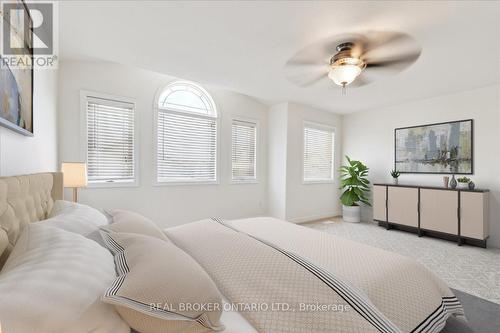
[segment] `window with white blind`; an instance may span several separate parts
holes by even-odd
[[[217,131],[218,123],[215,105],[209,94],[201,87],[191,82],[177,81],[166,87],[159,96],[158,104],[156,130],[157,134],[156,171],[157,183],[215,183],[217,179]]]
[[[317,124],[306,123],[304,126],[304,141],[303,164],[303,172],[304,182],[332,182],[334,178],[333,161],[334,163],[334,129]]]
[[[84,110],[86,139],[85,145],[88,180],[90,185],[104,186],[111,185],[136,185],[137,160],[136,153],[135,103],[129,99],[96,93],[82,92],[81,97]]]
[[[255,122],[239,120],[234,119],[232,123],[232,180],[236,182],[255,181],[257,180],[257,160],[257,125]]]

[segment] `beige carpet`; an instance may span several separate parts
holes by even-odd
[[[329,220],[305,223],[304,226],[329,233],[414,258],[426,266],[447,282],[450,287],[500,304],[500,249],[484,249],[465,245],[460,247],[456,243],[448,241],[427,237],[420,238],[415,234],[394,230],[388,230],[373,223],[344,223],[339,217]]]

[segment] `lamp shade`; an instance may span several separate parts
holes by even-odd
[[[80,162],[63,162],[61,166],[61,170],[63,173],[63,179],[64,187],[76,188],[83,187],[87,186],[87,176],[86,163]]]

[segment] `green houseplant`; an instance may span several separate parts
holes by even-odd
[[[367,178],[368,174],[368,169],[361,161],[351,160],[347,155],[346,157],[348,164],[343,166],[340,168],[341,182],[341,188],[343,191],[340,199],[343,206],[343,220],[347,222],[360,222],[361,218],[359,203],[363,203],[370,206],[367,196],[370,190],[369,186],[370,182]]]
[[[391,172],[390,173],[393,179],[393,184],[397,185],[398,183],[398,179],[400,175],[400,172],[396,170],[391,170]]]
[[[466,189],[468,188],[468,185],[471,180],[470,178],[464,176],[457,179],[458,185],[459,188]]]

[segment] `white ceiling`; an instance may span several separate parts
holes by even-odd
[[[293,101],[340,113],[347,113],[405,102],[484,86],[500,82],[500,3],[491,1],[425,2],[388,2],[378,1],[356,2],[328,2],[324,1],[304,2],[236,2],[96,1],[67,1],[60,4],[60,50],[62,59],[80,59],[97,58],[143,68],[247,94],[269,103]],[[421,44],[422,54],[415,64],[397,75],[384,78],[364,87],[350,89],[347,96],[342,96],[338,87],[331,83],[302,88],[293,85],[285,78],[284,65],[291,56],[311,42],[339,34],[362,32],[367,30],[398,31],[410,34]]]

